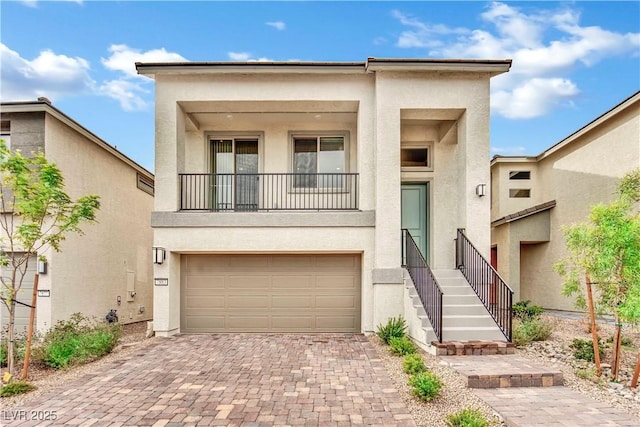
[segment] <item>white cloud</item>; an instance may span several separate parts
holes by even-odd
[[[251,53],[247,52],[228,52],[228,56],[232,61],[245,62],[273,62],[274,60],[270,58],[264,57],[254,58]]]
[[[163,48],[142,51],[124,44],[113,44],[108,49],[110,57],[100,59],[106,69],[122,73],[120,78],[103,82],[99,89],[101,94],[118,101],[124,111],[144,110],[147,106],[147,102],[143,99],[142,95],[150,92],[145,86],[152,81],[136,73],[135,62],[183,62],[187,60],[178,53],[170,52]]]
[[[118,80],[105,81],[100,88],[100,93],[116,100],[120,103],[121,107],[126,111],[142,110],[147,107],[147,102],[138,94],[150,92],[140,84],[129,80],[120,79]]]
[[[266,22],[265,24],[274,28],[280,31],[284,31],[286,29],[286,25],[284,22],[280,21],[273,21],[269,22]]]
[[[459,28],[450,28],[442,24],[432,25],[428,25],[413,17],[404,14],[397,10],[392,10],[392,16],[401,22],[401,24],[411,28],[411,30],[403,31],[398,38],[397,46],[403,48],[417,48],[434,47],[438,46],[442,43],[433,37],[437,35],[464,34],[467,30]]]
[[[495,112],[509,118],[531,118],[547,114],[559,105],[564,105],[580,94],[580,90],[570,78],[570,73],[578,66],[590,67],[604,59],[623,54],[637,55],[640,47],[640,33],[619,33],[596,26],[580,26],[580,13],[567,7],[553,10],[542,10],[526,13],[520,8],[494,1],[480,17],[486,24],[480,29],[452,29],[438,25],[432,25],[394,10],[393,16],[408,29],[397,36],[398,47],[428,49],[428,55],[433,57],[514,59],[511,71],[492,79],[492,106]]]
[[[164,48],[148,50],[143,52],[138,49],[132,48],[124,44],[113,44],[108,49],[111,54],[108,59],[101,58],[102,64],[108,69],[121,72],[130,77],[138,77],[135,66],[135,62],[184,62],[187,60],[178,53],[169,52]]]
[[[527,119],[542,116],[557,106],[576,97],[580,92],[575,84],[570,80],[559,78],[533,78],[510,90],[495,91],[492,95],[492,108],[499,114],[507,118],[516,119]]]
[[[233,61],[248,61],[251,56],[251,54],[247,52],[228,52],[228,57]]]
[[[58,54],[50,50],[43,50],[36,58],[29,60],[24,58],[17,52],[0,43],[0,74],[2,91],[0,97],[4,101],[31,100],[43,96],[53,99],[60,97],[94,92],[95,82],[89,75],[90,65],[88,61],[80,57],[74,57]]]

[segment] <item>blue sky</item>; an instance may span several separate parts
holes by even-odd
[[[39,96],[48,96],[58,108],[144,166],[153,170],[154,108],[154,81],[135,74],[134,62],[177,61],[273,60],[364,61],[368,57],[406,57],[514,59],[511,73],[492,79],[491,154],[538,154],[624,100],[640,89],[640,1],[611,2],[477,2],[184,2],[4,1],[0,2],[0,98],[4,101],[34,100]]]

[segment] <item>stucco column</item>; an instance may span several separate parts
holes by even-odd
[[[154,313],[153,320],[154,330],[157,336],[166,337],[173,335],[180,332],[180,254],[172,253],[169,252],[164,263],[160,265],[154,263]],[[159,285],[157,279],[167,279],[168,285]]]
[[[466,229],[466,234],[471,241],[485,258],[489,261],[491,240],[490,233],[490,164],[489,157],[490,145],[489,96],[488,80],[482,94],[476,98],[476,102],[468,108],[460,122],[460,144],[464,147],[462,156],[464,172],[464,178],[460,180],[459,194],[463,196],[466,202],[463,208],[463,222],[462,227]],[[480,198],[476,193],[476,187],[481,184],[485,184],[486,195]]]
[[[372,272],[372,280],[374,288],[374,326],[385,322],[390,317],[403,314],[403,271],[401,267],[401,203],[400,150],[400,108],[389,105],[390,94],[385,94],[393,88],[386,84],[381,76],[377,76],[376,89],[376,133],[375,137],[376,147],[375,169],[376,173],[375,194],[375,247],[374,268]]]

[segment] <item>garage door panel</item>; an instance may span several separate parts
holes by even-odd
[[[186,255],[182,256],[181,299],[181,330],[186,333],[229,332],[360,332],[360,294],[361,290],[360,255]]]
[[[196,274],[199,273],[214,273],[219,271],[228,269],[229,265],[229,260],[223,257],[213,257],[205,255],[191,255],[186,258],[185,266],[188,273]]]
[[[227,288],[231,290],[236,289],[256,289],[260,290],[264,289],[268,289],[270,285],[270,277],[266,275],[229,275],[226,282]]]
[[[314,265],[315,256],[279,255],[277,256],[273,256],[271,260],[271,267],[273,271],[299,271],[303,268],[307,270],[311,270]]]
[[[188,275],[185,282],[186,290],[197,289],[224,288],[225,286],[225,276],[219,275],[210,275],[206,276],[192,275]]]
[[[319,275],[316,279],[316,284],[317,288],[322,289],[354,289],[359,288],[359,282],[356,286],[354,275],[345,276],[333,275],[329,276],[325,275]]]
[[[354,255],[349,256],[339,255],[329,255],[325,256],[316,258],[316,267],[321,270],[324,269],[332,269],[335,271],[352,271],[357,268],[356,264],[356,260],[359,260],[359,257]]]
[[[278,275],[272,275],[272,289],[276,290],[291,289],[295,290],[298,289],[312,289],[315,285],[315,281],[313,275],[292,275],[288,276]]]
[[[271,307],[274,309],[279,309],[286,308],[291,309],[300,308],[304,308],[309,309],[314,307],[313,303],[314,301],[312,295],[301,296],[275,295],[271,297]]]
[[[319,309],[349,309],[354,310],[357,308],[358,300],[356,296],[342,295],[328,295],[326,296],[317,296],[315,299],[315,307]]]
[[[265,331],[269,330],[269,316],[267,315],[260,316],[258,315],[250,316],[252,315],[228,315],[227,320],[226,327],[233,330],[240,331]]]
[[[187,316],[184,321],[185,325],[182,327],[195,332],[207,332],[216,330],[220,331],[225,329],[225,316],[205,315],[199,316]]]
[[[313,316],[272,316],[271,329],[275,331],[285,332],[286,331],[313,331],[315,324],[315,320]]]
[[[202,309],[215,308],[217,309],[225,307],[225,296],[215,296],[197,295],[193,296],[189,295],[186,299],[185,304],[185,308],[189,309]]]
[[[227,295],[227,308],[230,309],[268,309],[270,305],[270,297],[268,294],[258,295],[253,295],[248,294],[244,295]]]
[[[263,271],[268,268],[269,264],[269,257],[258,255],[243,255],[241,256],[229,256],[229,262],[228,262],[230,269],[237,271]]]

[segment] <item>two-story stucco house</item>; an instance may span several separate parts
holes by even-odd
[[[618,182],[626,173],[640,167],[640,91],[630,97],[537,156],[496,156],[491,160],[492,206],[492,255],[494,266],[513,288],[516,299],[529,300],[548,309],[575,310],[574,301],[562,295],[562,279],[553,269],[553,265],[567,255],[562,227],[573,223],[588,221],[591,205],[608,202],[615,198]]]
[[[61,253],[48,249],[44,254],[48,261],[45,266],[34,258],[29,262],[29,271],[16,300],[31,305],[34,273],[39,272],[36,320],[38,330],[46,330],[52,325],[76,312],[103,320],[110,309],[115,309],[121,323],[150,320],[153,312],[152,275],[152,230],[150,226],[150,214],[152,210],[154,177],[151,173],[55,107],[45,97],[33,102],[4,102],[0,104],[1,136],[12,150],[21,150],[24,156],[41,149],[47,159],[59,167],[64,176],[66,192],[74,199],[84,195],[95,194],[100,196],[101,207],[97,213],[97,223],[82,225],[83,235],[72,234],[61,244]],[[16,331],[23,332],[28,324],[30,309],[23,305],[16,305]],[[3,328],[7,322],[7,309],[2,306],[0,317]]]
[[[156,79],[156,192],[152,222],[156,252],[154,306],[154,328],[157,334],[257,331],[286,332],[368,332],[391,316],[411,314],[406,311],[405,243],[401,229],[408,229],[433,272],[456,269],[455,244],[457,229],[464,228],[469,239],[487,256],[490,248],[489,198],[477,194],[489,180],[489,78],[508,71],[511,60],[369,59],[365,62],[233,62],[136,63],[138,73]]]

